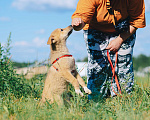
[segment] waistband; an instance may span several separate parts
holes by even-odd
[[[108,33],[102,32],[98,30],[92,29],[86,29],[88,30],[83,30],[85,34],[93,34],[91,33],[96,34],[98,34],[104,36],[113,36],[111,37],[119,36],[119,33],[115,32],[116,33]]]

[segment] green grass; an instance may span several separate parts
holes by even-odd
[[[135,77],[136,81],[136,82],[140,87],[145,88],[149,88],[150,86],[150,78],[149,73],[147,74],[143,77]]]
[[[43,106],[40,106],[39,104],[41,96],[42,90],[43,85],[45,77],[41,75],[39,75],[32,78],[32,79],[27,81],[37,93],[36,94],[34,93],[29,95],[25,97],[23,96],[19,98],[16,98],[16,97],[12,95],[1,98],[0,103],[1,108],[0,111],[0,119],[3,120],[9,119],[26,120],[40,120],[55,119],[64,120],[69,119],[67,120],[74,119],[76,120],[81,119],[89,120],[106,119],[111,119],[116,120],[114,119],[133,120],[133,119],[140,120],[146,120],[150,119],[150,102],[149,98],[150,92],[150,85],[143,86],[141,84],[136,84],[139,83],[143,80],[147,83],[149,79],[145,78],[142,79],[136,78],[135,88],[132,94],[131,95],[125,94],[122,97],[110,98],[107,99],[102,101],[102,100],[97,103],[91,102],[93,101],[88,102],[87,95],[83,97],[77,96],[72,88],[70,92],[73,96],[71,100],[68,104],[63,106],[59,106],[55,103],[51,105],[47,103]]]
[[[52,104],[47,103],[42,106],[39,105],[46,75],[37,75],[30,80],[26,80],[23,75],[17,75],[13,70],[14,68],[12,63],[9,58],[10,58],[10,52],[9,54],[10,46],[9,48],[10,42],[10,36],[7,42],[6,48],[2,47],[0,42],[0,100],[0,120],[5,120],[9,119],[14,120],[56,120],[82,120],[80,119],[87,120],[143,120],[150,120],[150,85],[148,76],[143,77],[135,77],[135,83],[134,90],[131,95],[123,94],[122,97],[109,98],[102,100],[96,103],[92,101],[89,102],[86,93],[83,98],[75,94],[74,90],[70,84],[68,90],[70,91],[67,93],[72,95],[71,100],[63,106],[58,106],[56,103]],[[86,81],[86,78],[83,79]]]

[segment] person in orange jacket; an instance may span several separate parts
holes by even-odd
[[[132,58],[136,35],[136,30],[139,28],[143,28],[146,26],[145,19],[145,7],[144,0],[79,0],[76,10],[72,16],[72,25],[74,30],[78,31],[83,29],[84,33],[84,37],[86,44],[88,56],[88,73],[87,77],[88,81],[87,87],[93,92],[89,95],[89,99],[98,100],[97,98],[103,98],[109,96],[107,95],[115,96],[119,94],[119,90],[115,81],[115,79],[112,79],[113,73],[108,58],[108,49],[109,53],[113,66],[115,64],[116,59],[117,61],[115,69],[115,73],[118,79],[119,84],[121,91],[125,91],[130,94],[133,88],[134,82],[134,76]]]

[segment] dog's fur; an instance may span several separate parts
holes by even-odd
[[[50,68],[48,72],[43,91],[42,96],[42,102],[44,102],[47,100],[51,102],[49,103],[53,103],[55,101],[60,105],[64,104],[63,103],[63,100],[62,95],[67,89],[68,82],[69,83],[70,83],[74,86],[75,90],[76,93],[82,96],[83,96],[83,93],[80,91],[79,84],[84,88],[85,93],[91,94],[91,92],[86,86],[83,80],[80,76],[75,67],[75,61],[73,57],[62,57],[64,58],[60,58],[57,62],[53,64],[58,70],[58,72],[52,65]],[[63,55],[70,54],[66,46],[66,40],[72,32],[73,29],[72,26],[69,26],[64,29],[57,29],[52,32],[47,43],[48,45],[49,43],[51,51],[50,55],[50,59],[51,63],[57,59],[55,58],[57,58]]]

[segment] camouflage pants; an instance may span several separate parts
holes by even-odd
[[[108,46],[109,42],[119,36],[117,35],[119,34],[108,34],[100,32],[100,31],[90,29],[84,31],[84,37],[86,44],[88,55],[88,66],[87,70],[88,72],[87,76],[88,84],[88,88],[93,92],[91,93],[93,94],[89,95],[89,99],[95,99],[100,98],[107,97],[108,94],[112,96],[113,96],[117,95],[113,92],[119,93],[118,92],[117,86],[114,79],[112,83],[111,84],[112,77],[112,73],[110,65],[108,61],[107,55],[107,51],[105,48]],[[117,64],[115,70],[115,72],[117,75],[121,89],[121,91],[125,91],[125,92],[129,93],[133,90],[132,89],[134,82],[134,78],[133,67],[132,58],[134,43],[135,43],[136,33],[133,34],[133,35],[124,42],[123,43],[118,51],[118,57]],[[111,52],[109,52],[113,65],[115,64],[115,57],[116,59],[115,53]],[[112,90],[112,86],[114,90],[115,91]]]

